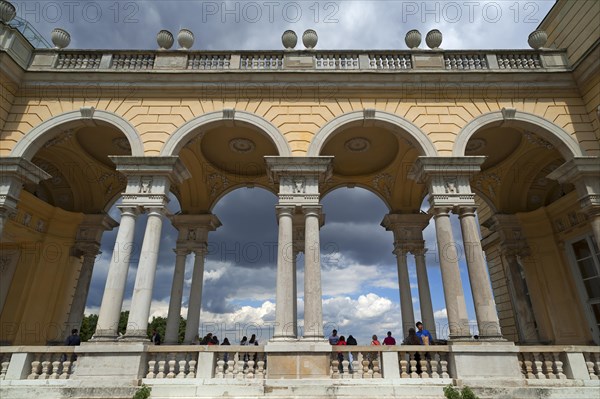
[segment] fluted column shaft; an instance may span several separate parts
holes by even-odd
[[[458,262],[458,256],[449,216],[450,208],[441,207],[437,208],[433,208],[437,242],[438,246],[442,279],[449,327],[449,339],[455,339],[465,338],[471,336],[469,330],[467,310]]]
[[[297,307],[298,303],[297,288],[297,257],[299,252],[295,249],[293,252],[293,260],[292,258],[293,265],[292,270],[293,276],[293,321],[292,319],[293,327],[292,329],[294,337],[298,336],[297,322],[298,318],[298,314]]]
[[[70,330],[74,328],[80,329],[84,314],[88,294],[93,272],[93,268],[98,251],[97,249],[94,251],[83,252],[83,260],[71,307],[67,324],[68,324],[68,332],[70,335]]]
[[[295,280],[294,275],[293,244],[293,220],[292,220],[294,208],[289,206],[276,206],[278,221],[278,240],[276,290],[276,321],[273,339],[278,340],[295,339],[294,331],[294,306],[293,285]]]
[[[304,275],[304,332],[303,339],[316,340],[323,340],[322,296],[320,254],[320,217],[322,206],[314,206],[303,206],[303,211],[305,215],[305,242]]]
[[[164,212],[164,208],[157,207],[148,209],[148,218],[145,233],[141,250],[139,263],[135,281],[126,335],[126,338],[130,340],[148,340],[147,335],[148,320],[149,316],[159,251]]]
[[[188,306],[188,313],[184,343],[191,344],[199,333],[200,317],[202,301],[203,281],[205,256],[207,252],[206,247],[194,250],[195,255],[193,272],[192,275],[192,281],[190,289],[190,294]]]
[[[479,232],[475,215],[475,207],[471,206],[469,207],[461,207],[459,211],[460,224],[462,233],[469,276],[480,337],[497,338],[502,337],[496,306],[491,287],[489,276],[484,258],[480,240]]]
[[[178,343],[179,328],[180,320],[183,291],[185,272],[185,267],[187,255],[191,251],[184,249],[175,249],[176,257],[169,307],[165,335],[165,344],[174,344]]]
[[[119,208],[121,212],[121,220],[109,267],[105,288],[100,308],[96,330],[94,336],[94,340],[110,340],[115,339],[118,335],[118,327],[124,294],[129,266],[130,259],[133,248],[133,243],[136,219],[139,214],[139,208],[123,206]]]
[[[431,297],[431,293],[427,274],[425,254],[428,249],[422,248],[420,249],[416,249],[412,251],[414,255],[415,259],[416,270],[421,314],[422,321],[425,327],[431,334],[434,339],[436,339],[436,328],[432,303]]]
[[[401,248],[400,244],[396,244],[396,249],[393,251],[397,258],[398,279],[399,283],[400,299],[402,322],[403,336],[407,336],[409,328],[414,327],[415,322],[409,274],[406,255],[407,257],[408,250]]]

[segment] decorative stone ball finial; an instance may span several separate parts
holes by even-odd
[[[547,33],[543,30],[536,30],[529,35],[528,39],[528,43],[533,49],[537,50],[541,48],[545,47],[548,38]]]
[[[309,29],[303,33],[302,39],[304,46],[308,49],[312,49],[316,47],[318,40],[318,36],[315,30]]]
[[[171,32],[170,32],[166,30],[162,30],[158,32],[157,37],[157,41],[160,50],[167,50],[171,48],[174,42],[174,38]]]
[[[187,29],[181,29],[178,34],[177,36],[177,40],[180,47],[180,50],[188,50],[193,46],[194,42],[194,33]]]
[[[16,15],[16,9],[14,5],[9,2],[5,0],[0,0],[0,21],[1,21],[6,24],[12,20]]]
[[[70,34],[65,30],[60,28],[56,28],[52,30],[51,34],[51,38],[52,42],[55,46],[56,49],[62,49],[67,47],[70,43],[71,39]]]
[[[442,34],[439,30],[435,29],[430,31],[429,31],[426,36],[426,43],[429,48],[434,49],[438,49],[440,46],[442,42],[443,38]]]
[[[282,38],[282,43],[284,47],[286,50],[290,50],[294,49],[297,44],[298,38],[296,34],[293,30],[287,30],[283,33]]]
[[[405,42],[409,49],[417,49],[421,43],[422,39],[422,35],[421,34],[418,30],[414,29],[415,30],[411,30],[406,34],[405,38]]]

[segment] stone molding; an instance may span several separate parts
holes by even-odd
[[[260,132],[268,137],[276,146],[280,156],[291,156],[291,150],[282,133],[271,123],[259,116],[245,111],[225,109],[224,110],[212,112],[199,116],[185,123],[169,136],[160,153],[161,156],[170,156],[177,155],[180,151],[190,140],[190,135],[197,135],[193,132],[200,130],[201,127],[207,127],[212,124],[225,121],[235,126],[236,122],[249,125],[259,129]]]
[[[400,214],[397,213],[385,215],[381,223],[382,228],[383,226],[388,231],[392,231],[394,235],[394,244],[395,250],[401,250],[413,253],[415,255],[424,250],[425,242],[423,239],[423,230],[428,226],[431,215],[427,214]]]
[[[37,184],[43,180],[50,179],[52,176],[25,158],[21,157],[2,157],[0,160],[0,207],[10,213],[16,211],[23,184],[28,183]]]
[[[87,112],[78,109],[55,116],[43,122],[32,129],[23,137],[17,142],[10,155],[16,157],[22,157],[28,159],[32,159],[35,154],[39,151],[46,142],[61,132],[55,127],[69,123],[83,123],[91,121],[99,121],[107,123],[116,128],[126,136],[130,144],[132,156],[143,156],[144,152],[143,144],[137,131],[133,125],[122,117],[114,113],[96,109],[93,113]]]
[[[475,133],[484,128],[488,128],[497,126],[508,127],[518,127],[525,123],[535,133],[555,146],[566,159],[570,159],[574,157],[580,157],[584,155],[577,141],[569,134],[560,127],[541,117],[527,112],[520,111],[510,108],[503,108],[502,110],[488,113],[477,117],[466,125],[465,125],[456,138],[453,149],[452,156],[457,157],[465,154],[467,144],[469,140]]]
[[[177,250],[196,251],[206,249],[208,241],[208,233],[217,229],[222,226],[221,222],[215,214],[179,214],[170,216],[171,223],[178,231],[178,237],[176,242]]]
[[[600,157],[576,157],[568,161],[549,174],[547,178],[558,181],[560,184],[571,183],[575,185],[581,207],[595,214],[600,210]]]
[[[407,133],[421,155],[433,157],[438,155],[434,145],[426,134],[416,126],[407,120],[397,115],[382,111],[370,109],[365,110],[350,112],[337,117],[330,121],[317,132],[310,144],[307,153],[307,157],[314,157],[319,156],[321,150],[332,135],[336,133],[342,127],[346,128],[354,126],[377,126],[388,127],[393,126],[401,132]]]

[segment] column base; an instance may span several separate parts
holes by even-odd
[[[118,334],[111,330],[96,330],[96,332],[95,332],[90,340],[90,342],[113,342],[118,340],[119,336]]]
[[[270,344],[271,342],[276,343],[293,343],[298,341],[298,337],[294,336],[285,336],[279,335],[281,336],[274,336],[269,340]]]
[[[126,332],[126,334],[120,338],[120,340],[128,342],[150,342],[150,340],[147,335],[147,332],[144,330],[134,330],[132,331]]]

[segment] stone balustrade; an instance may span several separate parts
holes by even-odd
[[[124,51],[35,49],[32,54],[28,70],[109,71],[187,71],[194,72],[226,70],[231,71],[254,71],[258,72],[287,71],[317,71],[336,72],[353,71],[408,72],[413,70],[458,72],[479,71],[517,72],[547,70],[570,70],[564,50],[513,50],[494,51],[480,50],[476,52],[460,51],[381,51],[376,53],[363,51],[346,52],[321,50],[308,52],[259,51],[251,52],[147,51]]]
[[[576,379],[582,378],[585,379],[596,380],[600,379],[600,347],[578,347],[542,346],[519,346],[518,359],[522,374],[524,379],[553,380]],[[582,360],[586,364],[583,366]]]

